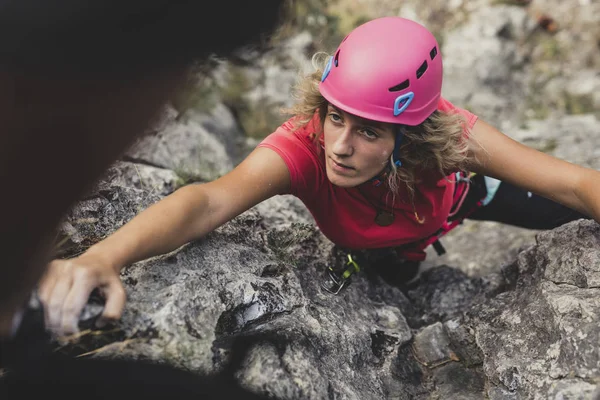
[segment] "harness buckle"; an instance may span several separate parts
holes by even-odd
[[[438,256],[441,256],[445,254],[446,252],[446,250],[442,243],[441,243],[439,239],[432,243],[432,245],[436,252]]]
[[[330,266],[327,271],[327,276],[325,280],[321,285],[322,289],[332,294],[337,295],[351,283],[351,275],[356,272],[360,272],[360,267],[356,261],[353,258],[351,254],[347,254],[348,261],[344,264],[348,267],[343,270],[337,271]]]

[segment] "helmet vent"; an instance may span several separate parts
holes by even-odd
[[[337,68],[338,65],[338,62],[340,50],[338,50],[335,55],[334,58],[334,64]]]
[[[416,72],[416,76],[418,80],[426,71],[428,67],[427,61],[424,61],[423,63]]]
[[[438,54],[437,47],[434,47],[430,52],[430,59],[433,60],[437,55]]]
[[[390,92],[394,92],[403,90],[409,87],[410,85],[409,81],[408,79],[395,86],[388,89]]]

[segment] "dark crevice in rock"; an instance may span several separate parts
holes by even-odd
[[[330,400],[336,400],[338,397],[339,393],[338,390],[337,392],[330,381],[328,384],[327,392],[328,398]]]
[[[267,277],[277,277],[282,275],[289,271],[285,264],[281,263],[276,263],[278,264],[269,264],[263,268],[262,273],[259,275],[264,278]]]
[[[502,290],[495,294],[503,292],[515,290],[517,286],[517,282],[519,277],[519,272],[517,260],[513,262],[506,265],[501,268],[501,273],[504,280],[504,284]]]
[[[395,346],[399,341],[398,337],[391,336],[380,330],[376,330],[375,332],[371,334],[371,348],[373,353],[377,358],[381,359],[393,352]]]
[[[217,338],[223,336],[232,335],[246,331],[265,322],[273,320],[289,313],[293,310],[287,309],[278,288],[269,282],[266,282],[260,286],[253,285],[256,292],[251,301],[243,304],[239,304],[231,309],[222,313],[217,322],[215,329],[215,334]],[[221,294],[222,298],[227,296]]]
[[[186,331],[193,337],[200,339],[204,338],[203,337],[198,330],[194,328],[191,320],[190,319],[189,315],[184,316],[185,327],[186,325]]]
[[[585,289],[590,289],[594,287],[586,286],[588,285],[582,286],[576,285],[571,282],[557,281],[549,280],[549,282],[550,282],[558,287],[576,289],[574,288]]]
[[[215,329],[215,334],[219,337],[237,334],[247,331],[256,326],[290,313],[289,311],[273,312],[266,313],[256,318],[249,316],[255,312],[255,307],[260,307],[259,303],[250,303],[248,304],[240,305],[232,310],[224,312],[218,319]]]
[[[429,389],[425,387],[426,381],[426,377],[421,366],[416,360],[412,351],[412,343],[410,342],[399,347],[396,358],[394,359],[390,368],[391,376],[397,381],[402,383],[402,387],[405,392],[407,399],[412,398],[420,398],[420,396],[429,394],[430,393]]]

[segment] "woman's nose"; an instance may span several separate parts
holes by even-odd
[[[352,133],[350,127],[344,127],[343,131],[339,134],[333,144],[332,149],[333,153],[338,156],[343,157],[351,156],[353,154]]]

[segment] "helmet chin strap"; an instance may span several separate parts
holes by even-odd
[[[394,149],[392,153],[392,161],[398,169],[402,164],[399,158],[399,151],[402,140],[403,135],[401,129],[397,127],[397,133],[396,133]],[[374,177],[369,180],[374,186],[380,186],[391,169],[391,166],[388,164],[386,168],[380,173]]]

